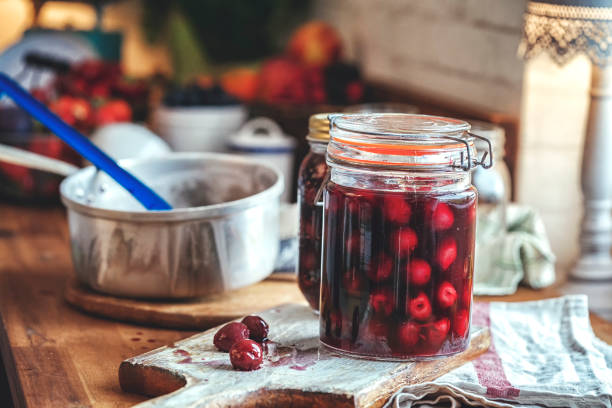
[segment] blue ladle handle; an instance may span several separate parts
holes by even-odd
[[[67,124],[45,106],[34,98],[17,83],[5,74],[0,73],[0,94],[5,93],[18,105],[43,124],[76,151],[83,157],[105,172],[124,188],[148,210],[170,210],[173,208],[168,203],[140,180],[118,165],[115,161],[96,146],[87,138]]]

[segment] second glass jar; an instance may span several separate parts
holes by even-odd
[[[322,220],[323,212],[321,207],[315,201],[328,170],[325,158],[326,151],[329,140],[329,126],[328,113],[319,113],[311,116],[309,120],[309,132],[307,139],[311,149],[302,162],[298,174],[298,195],[297,199],[300,219],[298,238],[299,243],[298,252],[298,263],[297,268],[299,288],[311,307],[315,311],[319,310],[320,279],[321,271],[321,248]]]
[[[471,171],[477,164],[473,140],[467,133],[470,125],[459,120],[421,115],[395,114],[332,115],[331,140],[327,150],[327,161],[330,168],[330,180],[325,187],[320,322],[320,335],[322,344],[345,354],[376,359],[413,359],[450,355],[465,350],[469,340],[477,192],[471,184]]]

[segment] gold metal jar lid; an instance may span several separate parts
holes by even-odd
[[[310,116],[309,121],[309,133],[307,136],[307,140],[312,141],[328,142],[330,139],[329,131],[330,129],[330,122],[328,116],[334,113],[328,112],[330,113],[321,113],[315,114]]]

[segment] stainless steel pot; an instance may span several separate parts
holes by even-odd
[[[115,295],[139,298],[186,298],[220,293],[252,284],[263,279],[272,272],[279,247],[279,212],[280,196],[283,190],[283,177],[275,168],[255,161],[230,155],[211,153],[174,153],[158,158],[124,160],[120,163],[172,204],[172,211],[147,211],[126,191],[104,173],[90,167],[77,171],[62,182],[60,189],[63,203],[67,206],[73,263],[78,279],[98,291]]]

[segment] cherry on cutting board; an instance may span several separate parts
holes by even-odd
[[[255,341],[248,339],[243,339],[233,344],[229,352],[231,365],[236,369],[243,371],[250,371],[259,369],[261,367],[263,360],[263,355],[261,346]]]
[[[250,315],[243,318],[242,323],[248,328],[250,333],[249,338],[255,341],[260,343],[266,340],[269,332],[269,325],[261,317],[254,315]]]
[[[214,337],[213,342],[218,349],[222,351],[229,351],[233,344],[241,340],[249,338],[250,333],[248,328],[245,324],[236,322],[232,322],[227,324],[217,331]]]

